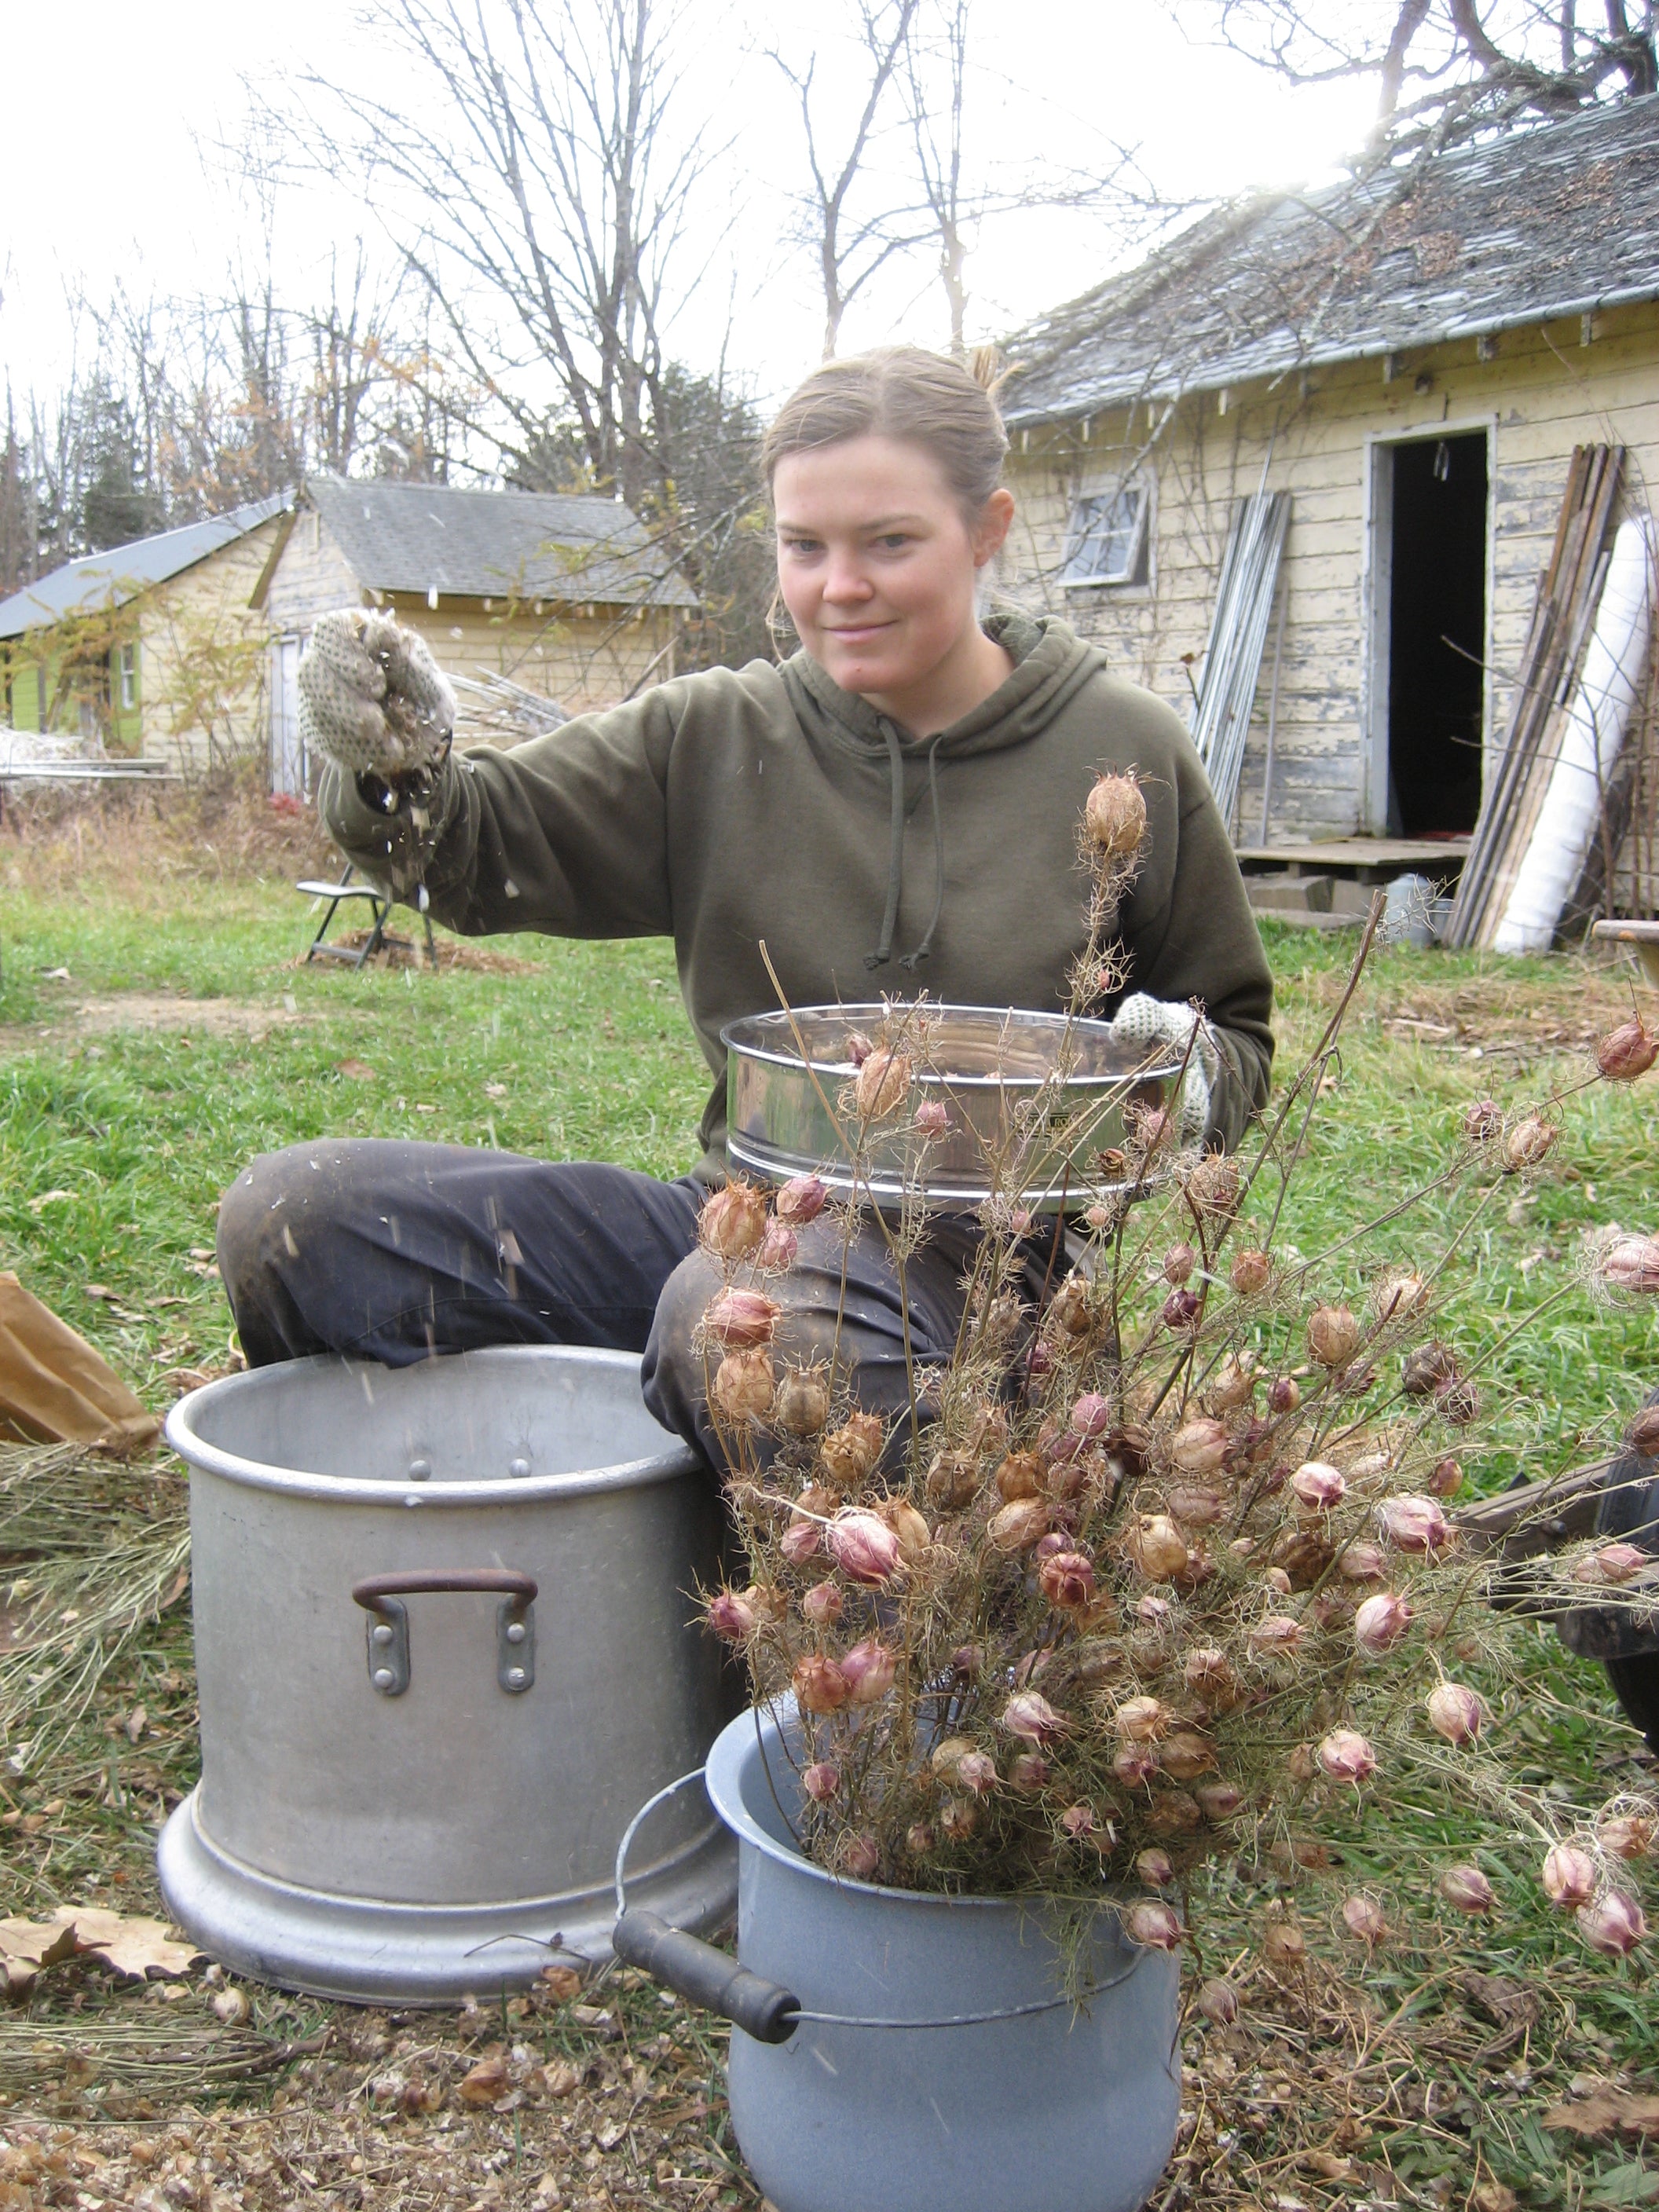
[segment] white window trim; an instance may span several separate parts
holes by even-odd
[[[1121,569],[1106,574],[1072,575],[1066,573],[1075,556],[1069,550],[1063,558],[1060,582],[1062,591],[1147,592],[1151,585],[1151,540],[1153,495],[1153,483],[1144,473],[1133,472],[1081,488],[1071,503],[1066,540],[1068,549],[1077,544],[1082,534],[1079,526],[1079,511],[1084,501],[1110,498],[1128,491],[1139,495],[1139,510],[1126,563]]]
[[[138,647],[136,642],[128,642],[118,647],[118,663],[120,700],[120,710],[125,713],[136,710],[137,704]]]

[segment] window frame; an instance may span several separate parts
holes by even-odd
[[[1135,472],[1079,490],[1072,499],[1059,580],[1063,590],[1146,590],[1151,584],[1152,484],[1144,474]],[[1095,518],[1084,519],[1084,510],[1121,500],[1127,494],[1134,496],[1136,506],[1125,562],[1117,568],[1085,574],[1072,573],[1086,542]]]
[[[119,705],[119,711],[125,714],[137,711],[138,707],[138,645],[135,640],[119,644],[117,648],[117,669]]]

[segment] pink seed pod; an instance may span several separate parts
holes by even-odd
[[[1329,1732],[1317,1745],[1316,1755],[1319,1766],[1330,1779],[1357,1786],[1376,1771],[1378,1760],[1366,1737],[1353,1729],[1340,1728]]]
[[[1321,1365],[1332,1370],[1345,1367],[1352,1360],[1361,1344],[1361,1327],[1350,1309],[1345,1305],[1326,1304],[1316,1308],[1307,1320],[1307,1344],[1312,1358]]]
[[[937,1838],[933,1826],[926,1821],[920,1821],[911,1825],[906,1831],[905,1848],[913,1857],[925,1857],[933,1850]]]
[[[1182,1482],[1170,1486],[1165,1498],[1170,1516],[1185,1529],[1213,1526],[1224,1516],[1229,1504],[1225,1497],[1212,1486],[1200,1483]]]
[[[1553,1146],[1560,1133],[1559,1127],[1537,1114],[1528,1114],[1504,1132],[1499,1146],[1501,1164],[1506,1173],[1517,1173],[1540,1164]]]
[[[1197,1784],[1194,1793],[1206,1820],[1212,1824],[1221,1824],[1236,1817],[1244,1803],[1243,1792],[1233,1784],[1224,1781]]]
[[[1161,1889],[1170,1885],[1175,1881],[1175,1869],[1167,1854],[1161,1850],[1152,1848],[1139,1852],[1134,1862],[1134,1869],[1138,1877],[1149,1887]]]
[[[1106,861],[1127,861],[1138,852],[1146,833],[1147,816],[1146,802],[1133,776],[1107,773],[1097,779],[1084,804],[1084,823],[1087,836]]]
[[[740,1179],[735,1179],[708,1196],[698,1217],[698,1235],[702,1246],[714,1256],[728,1262],[746,1258],[760,1244],[768,1222],[765,1194]]]
[[[829,1193],[826,1184],[814,1174],[791,1178],[778,1191],[774,1203],[776,1218],[795,1228],[804,1227],[817,1218],[827,1202]]]
[[[840,1784],[840,1771],[834,1763],[824,1761],[810,1764],[802,1772],[802,1786],[807,1796],[816,1803],[828,1802],[836,1795]]]
[[[1115,1217],[1109,1207],[1097,1202],[1087,1208],[1083,1216],[1084,1222],[1092,1231],[1098,1233],[1110,1228]]]
[[[1258,1381],[1253,1358],[1228,1354],[1204,1393],[1207,1403],[1219,1412],[1233,1412],[1251,1403]]]
[[[1354,1893],[1344,1899],[1340,1913],[1347,1931],[1355,1939],[1372,1946],[1385,1939],[1389,1931],[1384,1914],[1376,1900],[1364,1893]]]
[[[1347,1486],[1346,1479],[1337,1468],[1325,1462],[1310,1461],[1298,1467],[1291,1478],[1290,1487],[1303,1510],[1310,1513],[1322,1513],[1332,1510],[1345,1496]]]
[[[1073,1842],[1105,1842],[1109,1838],[1098,1837],[1097,1816],[1089,1803],[1079,1802],[1067,1808],[1060,1814],[1058,1824],[1063,1832]]]
[[[1437,1887],[1443,1900],[1458,1911],[1473,1917],[1492,1911],[1497,1905],[1496,1895],[1486,1875],[1474,1866],[1465,1864],[1449,1868],[1439,1879]]]
[[[1304,1632],[1301,1622],[1288,1615],[1273,1614],[1255,1624],[1246,1634],[1251,1650],[1257,1656],[1266,1658],[1288,1657],[1295,1654],[1303,1641]]]
[[[961,1760],[976,1750],[973,1739],[960,1735],[943,1738],[934,1747],[930,1756],[930,1767],[934,1775],[943,1781],[952,1784]]]
[[[954,1778],[957,1786],[976,1796],[985,1796],[994,1788],[997,1779],[997,1771],[994,1760],[985,1752],[975,1750],[963,1755],[957,1764]]]
[[[1641,1905],[1626,1893],[1610,1889],[1598,1899],[1578,1907],[1575,1917],[1588,1945],[1601,1954],[1614,1958],[1627,1956],[1647,1936],[1647,1928]]]
[[[1644,1858],[1652,1850],[1656,1823],[1651,1816],[1641,1814],[1615,1814],[1606,1817],[1597,1826],[1597,1839],[1603,1850],[1610,1856],[1626,1862]]]
[[[1166,1583],[1187,1569],[1189,1556],[1188,1544],[1174,1521],[1166,1515],[1142,1515],[1128,1528],[1124,1538],[1124,1549],[1133,1565],[1147,1581]]]
[[[1088,1393],[1079,1397],[1073,1406],[1069,1418],[1070,1427],[1079,1436],[1087,1438],[1098,1437],[1112,1426],[1112,1410],[1109,1400],[1098,1393]]]
[[[1265,1289],[1272,1276],[1272,1263],[1268,1255],[1261,1250],[1248,1250],[1238,1253],[1234,1258],[1230,1273],[1230,1280],[1236,1293],[1242,1297],[1254,1296]]]
[[[951,1126],[948,1109],[942,1100],[925,1100],[917,1105],[913,1116],[913,1125],[918,1133],[930,1137],[945,1134]]]
[[[866,1832],[845,1836],[837,1849],[836,1858],[842,1871],[852,1880],[868,1881],[873,1879],[880,1865],[880,1850],[877,1839]]]
[[[1455,1537],[1437,1500],[1425,1495],[1401,1493],[1383,1500],[1377,1509],[1377,1517],[1385,1538],[1399,1550],[1408,1554],[1433,1557],[1450,1548]]]
[[[1638,1013],[1633,1015],[1600,1039],[1596,1047],[1595,1060],[1599,1072],[1608,1081],[1632,1082],[1647,1072],[1659,1057],[1659,1039],[1647,1030]]]
[[[901,1546],[896,1534],[877,1514],[864,1509],[850,1508],[841,1510],[823,1534],[830,1553],[850,1580],[866,1588],[884,1587],[897,1571],[901,1562]]]
[[[1636,1546],[1621,1541],[1599,1548],[1594,1556],[1601,1580],[1616,1584],[1626,1583],[1655,1564],[1653,1556]]]
[[[771,1342],[782,1310],[769,1297],[757,1291],[727,1286],[720,1291],[705,1310],[702,1322],[708,1335],[727,1350],[744,1349]]]
[[[754,1266],[762,1272],[779,1273],[786,1272],[794,1264],[798,1254],[799,1240],[794,1231],[785,1224],[774,1219],[769,1223],[755,1255]]]
[[[846,1048],[848,1060],[854,1069],[861,1068],[875,1049],[874,1042],[864,1032],[855,1030],[849,1032],[846,1041]]]
[[[1462,1118],[1462,1129],[1466,1140],[1473,1144],[1485,1144],[1494,1140],[1502,1132],[1504,1116],[1501,1106],[1493,1099],[1485,1098],[1472,1103],[1466,1110]]]
[[[1483,1723],[1486,1711],[1478,1694],[1463,1686],[1443,1680],[1429,1693],[1425,1705],[1433,1730],[1455,1747],[1464,1747],[1478,1740]]]
[[[1632,1233],[1609,1239],[1596,1251],[1593,1264],[1597,1282],[1608,1291],[1632,1295],[1659,1293],[1659,1238]]]
[[[1293,1413],[1299,1408],[1302,1395],[1299,1385],[1292,1376],[1282,1376],[1276,1378],[1270,1387],[1268,1395],[1269,1410],[1274,1416],[1285,1416]]]
[[[1170,1291],[1162,1307],[1162,1319],[1167,1328],[1177,1332],[1191,1329],[1199,1316],[1201,1303],[1199,1294],[1189,1290],[1182,1289]]]
[[[1112,1768],[1115,1778],[1124,1785],[1133,1788],[1146,1783],[1158,1771],[1159,1762],[1156,1750],[1151,1745],[1133,1743],[1121,1746],[1114,1754]]]
[[[1270,1565],[1264,1571],[1261,1579],[1265,1587],[1272,1589],[1279,1595],[1286,1596],[1291,1594],[1293,1586],[1290,1575],[1283,1567]]]
[[[823,1531],[819,1523],[798,1516],[787,1524],[780,1540],[780,1549],[786,1561],[792,1565],[801,1565],[819,1552]]]
[[[1129,1698],[1118,1706],[1112,1718],[1113,1732],[1121,1739],[1133,1742],[1155,1742],[1166,1733],[1174,1717],[1168,1707],[1153,1696],[1141,1694]]]
[[[710,1387],[710,1401],[716,1413],[732,1424],[764,1422],[772,1407],[776,1381],[769,1349],[763,1344],[749,1349],[728,1352],[720,1363]]]
[[[1007,1771],[1007,1780],[1010,1787],[1024,1794],[1036,1794],[1046,1785],[1053,1771],[1051,1763],[1038,1752],[1024,1752],[1018,1754],[1011,1760]]]
[[[1093,1566],[1087,1558],[1076,1552],[1062,1551],[1043,1559],[1039,1571],[1039,1582],[1043,1594],[1051,1606],[1061,1610],[1079,1610],[1092,1601],[1096,1586]]]
[[[848,1703],[850,1687],[837,1662],[823,1655],[808,1654],[794,1668],[791,1682],[801,1710],[822,1715],[838,1711]]]
[[[757,1625],[757,1616],[754,1607],[745,1598],[729,1589],[720,1591],[710,1601],[706,1616],[708,1627],[723,1639],[735,1644],[745,1641],[753,1632]]]
[[[871,1053],[857,1071],[854,1085],[854,1104],[861,1121],[878,1121],[896,1111],[907,1099],[914,1079],[911,1060],[901,1052],[878,1048]]]
[[[812,1586],[803,1595],[801,1604],[803,1614],[814,1626],[823,1628],[833,1626],[842,1615],[843,1601],[841,1591],[834,1582],[823,1581]]]
[[[1202,1984],[1194,2000],[1195,2009],[1212,2026],[1224,2028],[1231,2027],[1237,2022],[1239,2013],[1239,2001],[1235,1987],[1224,1980],[1212,1978]]]
[[[1230,1433],[1222,1422],[1206,1416],[1185,1422],[1170,1438],[1170,1449],[1171,1462],[1182,1474],[1201,1477],[1217,1474],[1223,1466],[1231,1441]]]
[[[1564,1910],[1576,1909],[1593,1899],[1598,1883],[1598,1869],[1595,1858],[1584,1849],[1571,1842],[1557,1843],[1544,1855],[1540,1883],[1550,1903]]]
[[[1380,1580],[1387,1570],[1385,1555],[1379,1546],[1368,1540],[1358,1540],[1347,1544],[1339,1555],[1336,1564],[1338,1573],[1348,1581],[1360,1582]]]
[[[1147,1630],[1160,1633],[1168,1624],[1172,1610],[1170,1601],[1148,1594],[1138,1600],[1134,1609],[1136,1617]]]
[[[1039,1692],[1027,1691],[1018,1693],[1008,1700],[1000,1717],[1002,1726],[1024,1741],[1040,1747],[1064,1733],[1066,1724],[1062,1717]]]
[[[1428,1478],[1428,1492],[1437,1499],[1448,1499],[1456,1495],[1462,1486],[1463,1471],[1460,1462],[1455,1457],[1446,1456],[1436,1463]]]
[[[1162,1272],[1167,1283],[1173,1288],[1182,1288],[1188,1280],[1198,1264],[1199,1254],[1188,1242],[1176,1243],[1166,1253],[1162,1266]]]
[[[885,1697],[892,1686],[896,1670],[896,1654],[876,1639],[865,1639],[851,1647],[838,1662],[849,1688],[849,1703],[861,1706],[873,1705]]]
[[[1182,1665],[1183,1680],[1189,1690],[1200,1696],[1228,1696],[1237,1688],[1237,1676],[1228,1655],[1222,1647],[1206,1646],[1189,1650]]]
[[[1180,1917],[1170,1906],[1158,1900],[1144,1900],[1132,1907],[1125,1917],[1124,1927],[1129,1941],[1141,1947],[1172,1951],[1180,1946],[1184,1933]]]
[[[1410,1603],[1390,1591],[1374,1593],[1362,1602],[1354,1615],[1354,1636],[1357,1647],[1366,1657],[1379,1657],[1393,1648],[1408,1632],[1413,1615]]]

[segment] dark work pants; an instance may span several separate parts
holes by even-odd
[[[403,1365],[441,1354],[502,1345],[577,1345],[642,1352],[644,1397],[654,1417],[719,1464],[720,1450],[707,1414],[705,1364],[691,1346],[696,1323],[721,1276],[696,1245],[696,1216],[705,1192],[693,1179],[666,1182],[607,1164],[545,1163],[497,1152],[398,1140],[321,1139],[255,1158],[222,1198],[217,1233],[220,1270],[250,1365],[330,1351]],[[852,1244],[840,1349],[865,1407],[890,1415],[907,1402],[903,1313],[896,1274],[878,1227],[868,1224]],[[842,1231],[827,1215],[803,1233],[796,1266],[765,1285],[785,1309],[775,1349],[779,1362],[830,1358],[840,1295]],[[920,1364],[948,1358],[963,1312],[962,1273],[976,1232],[969,1223],[941,1224],[906,1269],[912,1356]]]

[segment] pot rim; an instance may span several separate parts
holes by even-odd
[[[192,1468],[250,1488],[329,1503],[453,1508],[549,1502],[654,1486],[700,1471],[703,1463],[691,1448],[664,1431],[664,1451],[611,1466],[522,1477],[495,1477],[479,1480],[379,1479],[280,1468],[244,1456],[209,1442],[193,1426],[204,1401],[227,1399],[269,1384],[274,1369],[265,1366],[218,1378],[186,1394],[171,1407],[165,1422],[166,1442]],[[503,1346],[449,1355],[446,1358],[485,1363],[522,1362],[527,1355],[555,1364],[574,1363],[640,1371],[640,1355],[621,1351],[563,1346]],[[323,1369],[364,1370],[386,1376],[408,1371],[326,1352],[281,1364],[281,1371],[314,1371]]]
[[[781,1844],[757,1824],[743,1803],[740,1787],[741,1762],[756,1745],[757,1719],[762,1757],[766,1757],[768,1736],[781,1741],[784,1727],[778,1714],[793,1715],[795,1702],[792,1692],[769,1707],[749,1706],[724,1727],[708,1752],[704,1774],[705,1789],[720,1818],[744,1844],[793,1873],[844,1892],[905,1905],[954,1911],[969,1910],[1030,1912],[1056,1901],[1042,1892],[1003,1895],[923,1892],[868,1882],[818,1867],[790,1844]],[[1101,1908],[1109,1908],[1112,1899],[1103,1893]]]
[[[728,1052],[751,1060],[796,1071],[810,1066],[834,1073],[854,1073],[850,1060],[804,1060],[793,1046],[788,1013],[768,1012],[743,1016],[724,1025],[719,1034]],[[998,1024],[1110,1036],[1112,1024],[1099,1018],[1050,1013],[1034,1009],[986,1006],[946,1000],[929,1008],[935,1014],[984,1016]],[[963,1090],[1036,1091],[1054,1080],[1053,1072],[1025,1073],[943,1073],[923,1067],[915,1079],[921,1086],[945,1085]],[[1139,1080],[1168,1079],[1178,1072],[1179,1059],[1152,1067],[1136,1063],[1110,1074],[1076,1073],[1064,1079],[1066,1089],[1115,1089]],[[823,1005],[792,1009],[798,1022],[825,1015],[849,1022],[862,1016],[873,1023],[887,1018],[893,1010],[884,1002],[860,1002],[845,1005]],[[754,1031],[781,1024],[783,1035],[792,1040],[784,1049],[755,1040]]]

